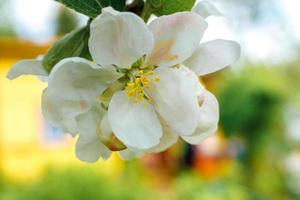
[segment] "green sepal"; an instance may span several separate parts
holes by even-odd
[[[126,4],[126,0],[55,0],[74,10],[87,16],[91,18],[94,18],[98,16],[101,12],[102,8],[104,8],[110,6],[117,10],[122,11],[123,11],[124,8]]]
[[[191,11],[191,10],[194,5],[196,0],[156,0],[150,0],[151,5],[153,10],[153,13],[158,16],[167,15],[169,15],[178,12],[187,11]]]
[[[92,60],[89,50],[88,46],[89,32],[89,28],[86,26],[79,29],[73,31],[67,34],[59,40],[49,49],[47,53],[44,57],[42,63],[45,69],[50,73],[53,67],[60,61],[65,58],[74,57],[80,57],[85,58],[89,60]]]

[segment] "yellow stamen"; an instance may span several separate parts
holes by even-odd
[[[128,93],[129,96],[131,97],[135,96],[136,92],[136,89],[131,89]]]
[[[150,82],[149,78],[145,77],[143,77],[142,76],[141,81],[144,85],[148,85]]]
[[[142,78],[136,78],[135,83],[135,85],[138,85],[140,83],[141,79]]]
[[[127,82],[127,86],[132,87],[136,86],[135,85],[133,82],[129,82],[128,84]]]
[[[133,103],[137,103],[141,101],[143,104],[144,100],[146,100],[150,103],[152,100],[147,95],[144,90],[147,88],[151,87],[150,83],[153,81],[159,82],[160,81],[160,77],[150,77],[150,76],[155,74],[156,73],[152,70],[148,71],[140,70],[138,71],[138,75],[135,75],[131,81],[127,83],[127,88],[126,86],[127,95],[135,102]]]
[[[150,75],[154,75],[154,70],[153,72],[152,70],[147,73]]]

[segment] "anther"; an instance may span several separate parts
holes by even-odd
[[[134,87],[136,85],[132,82],[130,82],[126,84],[130,87]]]
[[[149,71],[148,74],[150,75],[154,75],[154,71]]]
[[[161,78],[160,80],[160,77],[155,77],[155,81],[158,82],[160,82]]]
[[[148,85],[150,81],[149,78],[145,77],[142,77],[141,80],[143,84]]]
[[[133,89],[128,92],[129,96],[135,96],[136,92],[136,91],[137,90]]]
[[[136,78],[135,83],[135,84],[139,84],[141,80],[140,78]]]

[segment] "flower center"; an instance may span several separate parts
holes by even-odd
[[[145,93],[145,89],[149,88],[150,86],[151,81],[159,82],[161,77],[155,76],[155,72],[152,70],[139,70],[132,73],[132,76],[130,82],[127,83],[126,90],[128,96],[133,99],[134,102],[137,103],[140,101],[144,101],[145,98],[148,102],[151,102],[151,98]]]

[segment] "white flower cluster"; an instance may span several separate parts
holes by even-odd
[[[73,135],[80,134],[76,146],[76,155],[81,161],[94,162],[101,158],[108,159],[112,151],[118,151],[124,159],[148,153],[164,151],[176,142],[179,137],[191,144],[196,144],[216,132],[219,116],[219,110],[218,103],[215,97],[201,85],[198,76],[214,72],[234,63],[240,56],[240,45],[233,41],[223,40],[216,40],[204,43],[199,43],[207,27],[205,17],[218,12],[210,5],[199,8],[195,7],[195,12],[182,12],[157,18],[147,25],[139,16],[129,12],[118,12],[109,7],[103,9],[101,14],[91,22],[90,27],[89,49],[94,62],[76,57],[64,59],[54,66],[49,75],[43,68],[40,60],[29,60],[21,61],[14,66],[8,74],[8,78],[13,79],[23,74],[33,74],[47,77],[48,85],[42,95],[42,105],[43,115],[49,123]]]

